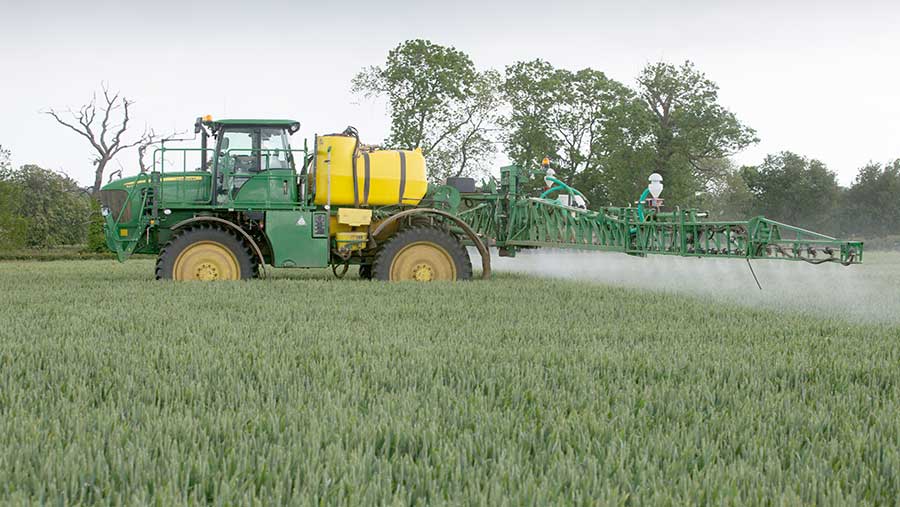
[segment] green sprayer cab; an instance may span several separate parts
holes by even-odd
[[[467,246],[474,246],[480,254],[483,278],[491,276],[489,247],[496,247],[502,256],[513,256],[521,249],[548,247],[611,251],[643,256],[649,254],[746,259],[781,259],[814,263],[837,262],[846,265],[862,262],[862,242],[844,241],[760,217],[744,221],[708,221],[700,210],[661,209],[661,178],[655,175],[635,207],[599,207],[591,210],[581,193],[554,177],[548,165],[532,169],[510,166],[502,168],[499,180],[491,179],[477,188],[474,179],[455,178],[442,185],[427,185],[423,157],[419,150],[376,150],[361,144],[354,129],[315,138],[312,148],[304,141],[299,149],[290,143],[300,124],[291,120],[213,120],[209,116],[196,120],[195,129],[200,138],[199,148],[172,148],[163,144],[153,155],[153,171],[109,182],[101,191],[107,244],[122,262],[135,252],[157,255],[156,276],[161,279],[196,280],[248,279],[265,274],[265,266],[307,268],[331,267],[340,276],[352,265],[358,265],[361,277],[385,280],[464,280],[473,276]],[[522,189],[530,178],[543,178],[548,187],[541,195],[529,196]]]

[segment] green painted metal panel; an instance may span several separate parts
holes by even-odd
[[[314,237],[313,230],[315,212],[308,211],[267,211],[265,225],[266,232],[273,251],[273,262],[276,267],[325,267],[329,265],[330,256],[329,247],[330,242],[328,237]]]
[[[297,193],[296,176],[293,170],[287,169],[272,169],[254,174],[242,185],[234,197],[234,206],[244,208],[267,208],[275,204],[295,203],[297,199]]]
[[[196,172],[166,173],[160,175],[159,188],[159,202],[161,207],[177,207],[181,205],[188,205],[205,204],[210,202],[211,176],[209,172],[197,171]]]

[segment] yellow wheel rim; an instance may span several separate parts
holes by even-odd
[[[409,244],[399,251],[392,261],[390,269],[390,281],[412,280],[417,281],[449,281],[456,280],[456,266],[450,254],[443,248],[431,242],[424,241]]]
[[[241,276],[239,263],[231,250],[219,243],[211,241],[200,241],[189,246],[179,254],[175,261],[173,271],[173,280],[199,280],[203,281],[226,280],[239,280]]]

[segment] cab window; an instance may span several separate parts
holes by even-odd
[[[285,169],[290,167],[289,160],[290,155],[286,132],[282,129],[265,128],[260,129],[262,169]]]
[[[238,173],[259,172],[258,154],[257,141],[259,132],[255,129],[247,128],[245,129],[229,129],[224,132],[219,149],[219,158],[220,168]]]

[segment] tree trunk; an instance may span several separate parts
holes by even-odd
[[[92,195],[95,199],[99,199],[100,194],[99,193],[101,187],[103,183],[103,176],[106,164],[108,163],[108,160],[101,159],[98,163],[95,172],[95,178],[92,190]]]

